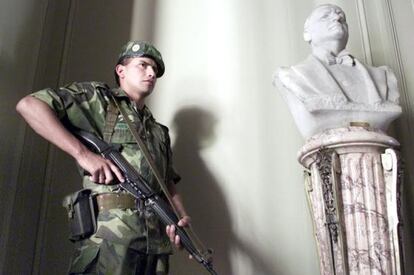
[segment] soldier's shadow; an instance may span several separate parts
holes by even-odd
[[[206,246],[214,250],[213,259],[213,264],[218,274],[224,274],[231,275],[235,274],[232,268],[230,256],[232,252],[239,251],[249,260],[256,274],[280,274],[276,270],[272,269],[269,256],[250,245],[248,241],[238,238],[233,231],[234,227],[226,200],[219,183],[210,171],[202,157],[202,153],[215,142],[215,127],[218,119],[210,112],[196,107],[187,107],[178,111],[174,118],[174,125],[176,133],[175,143],[173,149],[175,166],[183,179],[177,188],[182,196],[187,210],[192,217],[192,223],[195,231]],[[172,257],[171,274],[187,275],[200,274],[201,267],[193,261],[188,260],[185,253],[177,253]]]
[[[201,151],[207,147],[214,143],[216,118],[210,112],[194,107],[187,107],[177,112],[174,118],[174,124],[176,132],[176,137],[173,150],[174,154],[174,162],[176,167],[183,179],[177,187],[182,196],[187,210],[192,217],[192,223],[195,231],[205,245],[214,250],[214,266],[219,274],[232,274],[229,257],[230,243],[234,237],[232,231],[232,226],[228,208],[223,194],[215,178],[209,170],[201,156]],[[188,262],[184,262],[178,265],[183,267],[182,271],[176,271],[171,274],[196,274],[200,267],[188,264]],[[194,268],[194,272],[189,270]],[[177,257],[173,260],[177,261]]]

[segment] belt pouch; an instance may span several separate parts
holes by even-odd
[[[67,209],[69,221],[70,234],[69,239],[74,242],[85,239],[89,237],[96,232],[96,226],[97,228],[96,216],[97,210],[96,203],[92,195],[92,191],[89,189],[83,189],[65,197],[63,202],[63,206]]]

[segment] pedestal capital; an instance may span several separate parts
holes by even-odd
[[[298,160],[304,167],[309,168],[311,164],[315,161],[315,153],[322,149],[335,149],[338,154],[346,152],[363,152],[384,150],[387,148],[398,148],[400,145],[398,141],[392,137],[389,136],[382,131],[365,125],[366,126],[352,126],[330,129],[314,135],[308,139],[305,144],[298,153]]]

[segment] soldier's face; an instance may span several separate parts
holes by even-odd
[[[345,14],[339,7],[333,6],[327,5],[329,6],[323,6],[315,10],[312,14],[309,20],[309,30],[311,37],[312,44],[317,45],[322,44],[327,41],[338,40],[342,40],[346,42],[348,38],[348,26],[346,20]]]
[[[157,66],[155,62],[151,58],[143,57],[136,57],[130,59],[123,65],[118,65],[116,69],[120,80],[121,87],[127,92],[132,92],[141,94],[145,95],[150,94],[155,86],[156,82]]]

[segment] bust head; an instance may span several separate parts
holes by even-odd
[[[335,5],[329,4],[326,4],[316,7],[307,19],[304,26],[304,40],[309,43],[314,47],[318,47],[333,42],[340,43],[340,48],[344,49],[346,45],[348,38],[348,26],[346,20],[345,14],[341,8]]]

